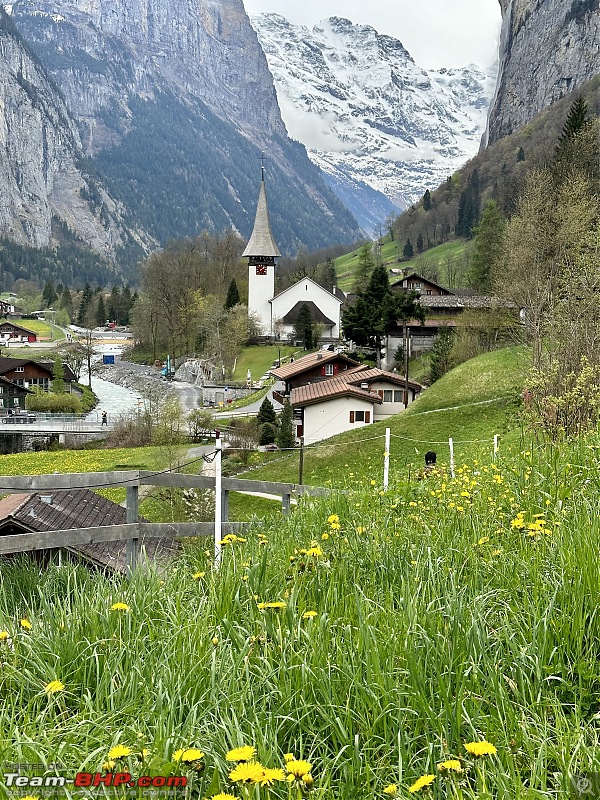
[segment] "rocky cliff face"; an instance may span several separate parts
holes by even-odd
[[[62,220],[88,244],[95,249],[106,254],[112,254],[120,238],[118,225],[115,221],[116,206],[105,192],[101,192],[90,177],[80,168],[81,145],[77,129],[64,103],[39,63],[28,50],[4,12],[0,9],[0,143],[2,154],[0,161],[0,233],[19,243],[39,247],[48,246],[52,242],[53,221]]]
[[[600,0],[500,0],[503,14],[503,25],[500,50],[500,73],[495,97],[490,110],[487,133],[484,143],[492,143],[524,125],[541,111],[600,72]]]

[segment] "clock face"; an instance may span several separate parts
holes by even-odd
[[[256,268],[256,275],[267,275],[267,266],[265,265],[257,265]]]

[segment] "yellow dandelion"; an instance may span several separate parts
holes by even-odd
[[[198,761],[204,757],[204,753],[198,749],[194,748],[189,748],[187,749],[181,749],[174,752],[172,758],[173,761],[188,763]]]
[[[285,755],[284,753],[284,761],[286,764],[290,762],[295,760],[295,758],[294,754],[290,753],[286,753]]]
[[[115,761],[109,760],[102,764],[102,771],[106,773],[106,772],[110,772],[115,766]]]
[[[332,514],[327,519],[328,524],[339,523],[339,516],[336,514]]]
[[[211,641],[212,641],[213,646],[215,646],[215,647],[219,644],[219,640],[218,637],[214,636]]]
[[[341,528],[341,526],[339,522],[335,522],[331,523],[330,527],[332,531],[340,530]]]
[[[131,754],[131,750],[129,747],[121,745],[117,745],[109,751],[108,755],[108,759],[117,759],[129,756]]]
[[[197,580],[198,580],[202,579],[205,575],[205,572],[195,572],[192,577]]]
[[[21,798],[20,800],[39,800],[39,796],[32,796],[28,795],[26,796]]]
[[[464,745],[465,749],[471,754],[478,757],[485,755],[495,755],[497,751],[496,747],[492,744],[484,740],[479,742],[471,742]]]
[[[263,774],[257,782],[264,786],[271,786],[276,781],[286,781],[286,776],[284,770],[277,768],[271,769],[267,768],[263,768]]]
[[[391,797],[396,797],[398,790],[398,786],[395,784],[389,784],[383,789],[383,793]]]
[[[48,695],[57,693],[63,691],[65,688],[64,684],[59,680],[53,680],[45,685],[45,691]]]
[[[239,800],[235,796],[228,793],[220,793],[216,795],[215,795],[210,799],[212,800]]]
[[[262,602],[257,604],[257,608],[260,610],[269,609],[281,609],[285,608],[287,604],[282,601],[274,601],[270,602]]]
[[[306,551],[306,555],[309,556],[319,557],[323,556],[323,552],[319,546],[313,546]]]
[[[317,616],[317,612],[314,610],[310,610],[303,613],[302,616],[303,619],[308,619],[313,618]]]
[[[415,781],[412,786],[408,788],[409,793],[413,794],[428,786],[429,786],[433,783],[435,779],[435,775],[428,774],[422,776]]]
[[[322,540],[326,540],[329,539],[329,534],[326,532],[322,534],[321,538]]]
[[[314,779],[310,773],[306,773],[306,774],[302,776],[302,781],[304,785],[310,788],[314,783]]]
[[[301,779],[304,775],[310,772],[312,767],[312,764],[304,760],[293,760],[286,763],[286,769],[288,773],[289,773],[297,779]]]
[[[121,611],[125,612],[130,610],[130,606],[125,603],[121,602],[116,602],[111,606],[111,610],[116,611]]]
[[[32,629],[32,625],[28,618],[21,618],[19,622],[20,626],[25,630],[29,630],[28,631]]]
[[[482,537],[478,540],[477,545],[480,546],[490,541],[490,538],[486,536]]]
[[[10,637],[9,638],[9,633],[6,631],[0,631],[0,642],[4,642],[7,641]]]
[[[229,778],[235,782],[244,782],[259,783],[264,773],[264,768],[260,763],[252,761],[238,763],[237,766],[229,772]]]
[[[456,759],[451,759],[442,762],[438,764],[438,770],[442,772],[461,772],[462,770],[461,762]]]
[[[229,751],[226,755],[226,761],[239,762],[250,761],[254,756],[256,752],[255,748],[252,746],[240,746],[242,747],[235,748]]]

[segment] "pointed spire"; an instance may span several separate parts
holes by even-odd
[[[277,257],[281,254],[276,244],[272,233],[267,202],[264,175],[264,163],[261,169],[261,182],[254,226],[249,242],[242,255],[248,257],[256,256]]]

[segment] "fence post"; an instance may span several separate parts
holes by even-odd
[[[390,446],[390,438],[391,432],[390,428],[386,428],[385,440],[384,463],[383,484],[384,490],[388,490],[389,478],[389,468]]]
[[[229,490],[223,489],[221,493],[222,520],[225,522],[229,521]]]
[[[304,454],[304,439],[303,435],[300,439],[299,467],[299,475],[298,484],[302,486],[303,480],[303,476]]]
[[[290,513],[291,503],[291,496],[288,492],[288,494],[282,494],[282,514],[287,515]]]
[[[454,449],[453,438],[449,438],[450,458],[450,467],[451,477],[454,478],[455,476]]]
[[[139,512],[138,508],[139,504],[139,485],[126,487],[126,523],[137,523]],[[136,567],[139,553],[139,538],[133,537],[127,540],[126,545],[127,574],[130,578]]]
[[[222,500],[222,478],[221,474],[222,462],[222,443],[220,437],[220,431],[216,430],[215,450],[216,449],[214,462],[215,464],[215,514],[214,537],[214,563],[215,569],[219,569],[221,557],[221,548],[222,508],[221,504]]]
[[[495,460],[497,455],[498,449],[498,434],[497,434],[495,435],[494,436],[494,447],[493,451],[494,459]]]

